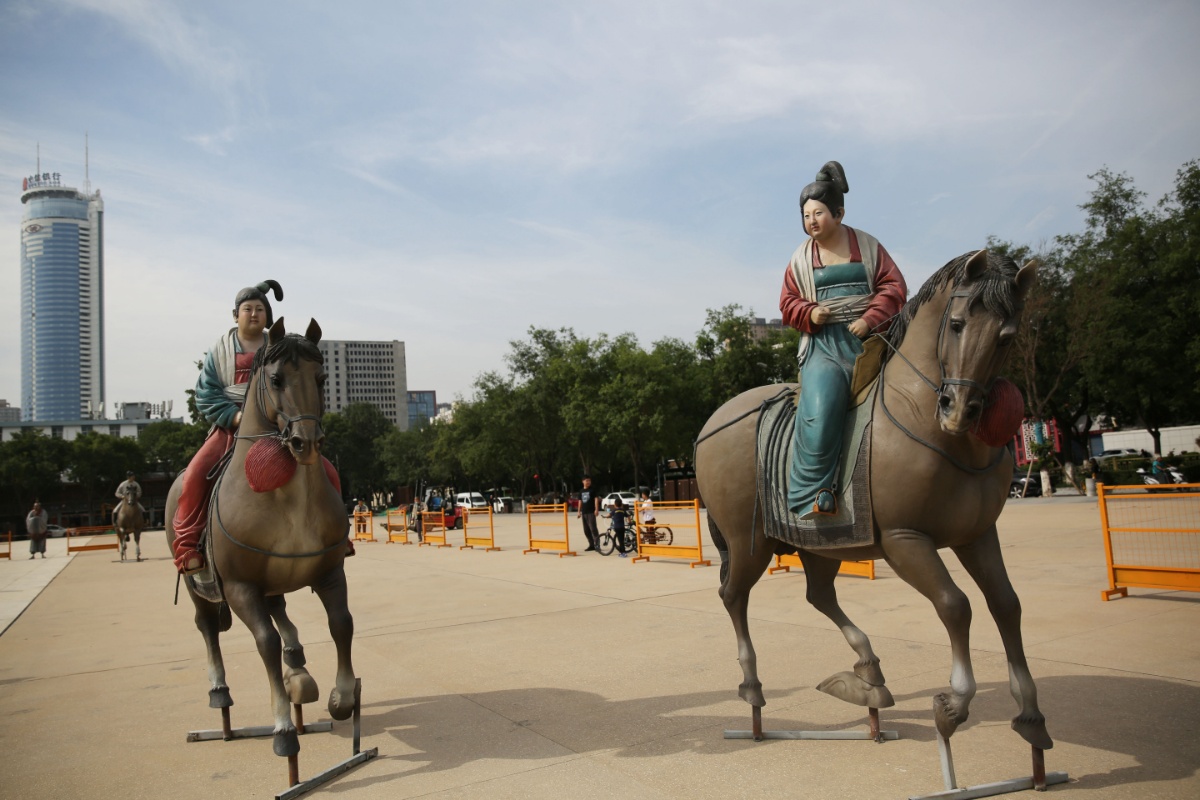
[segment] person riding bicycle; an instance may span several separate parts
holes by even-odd
[[[639,509],[639,521],[642,526],[648,528],[648,530],[644,537],[644,541],[648,543],[653,542],[654,538],[654,526],[656,521],[655,517],[653,504],[648,489],[644,489],[640,492],[642,498]]]
[[[616,497],[609,515],[612,521],[612,527],[616,548],[620,557],[627,557],[632,547],[632,541],[626,542],[626,531],[628,514],[620,497]]]

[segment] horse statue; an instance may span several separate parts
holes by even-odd
[[[221,707],[228,735],[228,709],[232,704],[219,644],[219,634],[231,628],[231,609],[250,629],[267,672],[274,716],[273,751],[288,758],[293,771],[300,744],[289,704],[313,703],[320,696],[316,683],[309,674],[297,630],[287,616],[284,595],[311,586],[325,607],[339,665],[327,707],[333,719],[346,720],[356,708],[356,680],[351,661],[353,621],[347,602],[347,586],[343,563],[347,550],[348,521],[331,466],[321,457],[324,368],[319,343],[322,331],[314,319],[303,336],[286,333],[282,316],[269,329],[266,343],[256,354],[240,423],[228,464],[213,488],[206,545],[207,569],[216,570],[213,581],[205,581],[205,573],[185,578],[195,609],[195,622],[207,646],[211,709]],[[173,518],[182,486],[182,474],[173,484],[166,504],[167,538],[174,552]]]
[[[757,733],[761,732],[761,708],[765,703],[747,623],[748,595],[776,553],[799,552],[807,582],[807,600],[840,628],[857,657],[852,673],[838,673],[818,687],[836,697],[864,706],[889,707],[893,702],[869,639],[840,609],[833,584],[841,562],[883,558],[901,578],[933,603],[953,645],[950,691],[934,697],[935,724],[947,747],[951,735],[965,721],[976,687],[969,650],[970,607],[967,596],[955,585],[937,550],[950,547],[982,592],[1002,638],[1009,669],[1011,691],[1020,709],[1011,727],[1037,750],[1052,747],[1023,649],[1020,604],[1004,566],[995,523],[1008,496],[1013,460],[1005,447],[989,445],[970,433],[978,424],[1019,325],[1024,299],[1037,279],[1033,261],[1019,269],[1011,259],[981,250],[952,260],[933,275],[894,321],[887,340],[896,356],[885,359],[871,407],[869,466],[869,504],[873,520],[873,541],[861,546],[806,550],[766,536],[756,478],[756,416],[780,386],[755,387],[727,402],[710,417],[697,440],[696,478],[707,509],[711,535],[722,559],[720,596],[733,622],[743,676],[738,695],[751,704]]]
[[[145,527],[145,519],[139,504],[136,500],[129,497],[124,497],[114,515],[114,529],[117,535],[119,545],[120,561],[126,561],[127,541],[132,534],[135,545],[137,563],[142,560],[140,548],[140,536]]]

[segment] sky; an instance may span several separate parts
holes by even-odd
[[[37,165],[82,188],[85,134],[90,145],[90,180],[105,201],[106,386],[109,403],[173,400],[178,415],[197,375],[195,363],[230,324],[236,290],[269,277],[281,281],[286,298],[274,308],[298,332],[314,317],[329,339],[401,340],[406,344],[409,388],[468,398],[480,373],[505,369],[504,355],[531,328],[571,327],[580,337],[633,332],[646,348],[666,336],[693,341],[709,310],[732,304],[775,318],[784,267],[803,237],[797,196],[824,162],[836,158],[847,173],[846,222],[880,238],[915,291],[936,268],[994,236],[1035,247],[1084,228],[1081,210],[1099,168],[1128,173],[1153,202],[1171,190],[1178,167],[1200,155],[1200,3],[1151,0],[1136,4],[1092,0],[987,2],[539,1],[374,2],[109,0],[0,0],[0,399],[20,399],[20,186]]]

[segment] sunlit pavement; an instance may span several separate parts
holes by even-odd
[[[883,725],[903,738],[890,742],[725,741],[723,728],[749,728],[749,707],[735,694],[741,678],[731,624],[717,596],[718,567],[690,569],[681,561],[525,554],[524,516],[496,516],[497,553],[457,549],[462,534],[451,532],[452,549],[363,542],[347,564],[356,629],[353,664],[363,683],[363,747],[378,747],[381,756],[311,795],[352,798],[729,798],[733,797],[898,798],[942,789],[930,709],[932,695],[947,688],[950,665],[946,634],[931,606],[880,563],[878,580],[843,577],[837,585],[846,612],[870,635],[898,705],[882,712]],[[0,797],[195,798],[271,797],[286,787],[286,761],[272,755],[268,739],[185,744],[187,730],[220,727],[219,712],[208,709],[205,653],[187,597],[172,607],[175,578],[161,531],[143,536],[144,563],[120,563],[114,550],[65,556],[63,540],[50,540],[49,558],[29,562],[26,542],[15,542],[13,562],[0,561],[7,629],[0,638]],[[1056,747],[1047,753],[1047,769],[1069,772],[1072,782],[1049,791],[1093,798],[1189,798],[1200,796],[1200,595],[1134,589],[1129,598],[1103,603],[1104,556],[1094,499],[1064,497],[1010,502],[1000,522],[1004,556],[1023,604],[1025,646]],[[824,677],[851,668],[855,657],[833,625],[805,604],[802,574],[766,575],[751,595],[751,626],[767,700],[766,729],[863,728],[865,714],[812,688]],[[969,719],[953,740],[959,783],[966,786],[1029,774],[1029,748],[1008,727],[1015,711],[998,634],[978,593],[949,553],[946,562],[974,606],[972,653],[979,688]],[[270,724],[263,666],[245,627],[237,621],[222,638],[236,726]],[[288,599],[323,700],[305,709],[307,721],[322,719],[336,659],[316,596],[301,592]],[[300,773],[308,777],[351,754],[349,722],[301,738]],[[573,545],[582,541],[575,515],[570,516]],[[717,558],[705,535],[705,556]]]

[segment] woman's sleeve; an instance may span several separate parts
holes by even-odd
[[[897,266],[881,243],[877,251],[874,296],[862,318],[874,332],[876,326],[880,326],[880,330],[887,330],[887,321],[901,310],[907,299],[907,288],[904,279]]]
[[[222,428],[230,428],[238,409],[237,405],[224,394],[225,387],[218,372],[212,349],[206,355],[201,372],[196,385],[195,396],[197,408],[201,415],[212,424]]]
[[[791,327],[810,334],[816,332],[821,326],[811,322],[811,312],[818,304],[802,297],[790,264],[785,273],[779,304],[783,322]]]

